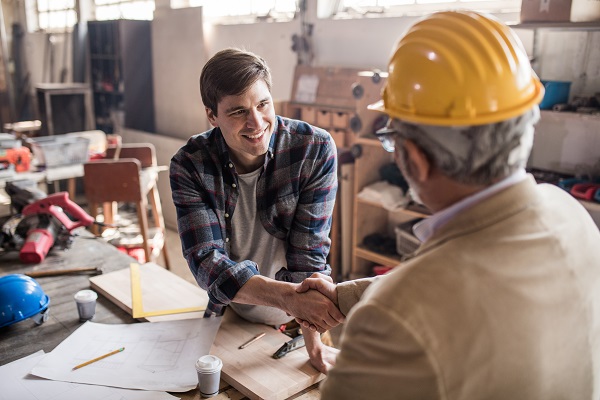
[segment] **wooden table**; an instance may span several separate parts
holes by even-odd
[[[73,296],[77,291],[89,288],[89,275],[82,274],[35,278],[50,298],[49,316],[48,321],[37,327],[31,318],[0,329],[0,366],[42,350],[49,352],[81,326]],[[101,267],[105,273],[129,267],[135,260],[100,239],[96,239],[88,232],[79,227],[71,250],[53,250],[41,264],[24,264],[20,262],[17,251],[0,255],[0,276],[37,271],[86,267]],[[137,321],[102,295],[98,297],[94,322],[112,324],[133,323]],[[222,380],[220,393],[212,399],[219,400],[232,399],[236,400],[247,399],[243,395]],[[310,388],[291,398],[306,400],[318,399],[320,396],[317,388]],[[199,390],[195,389],[185,393],[171,393],[186,400],[200,399]]]

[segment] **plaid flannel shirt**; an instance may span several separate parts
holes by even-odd
[[[337,154],[334,142],[326,131],[303,122],[277,116],[274,130],[257,187],[257,210],[266,232],[287,242],[286,267],[277,272],[275,279],[288,282],[300,282],[315,272],[330,274],[331,269],[326,260],[330,247],[329,231],[337,188]],[[176,209],[183,254],[198,284],[208,292],[209,303],[204,316],[221,315],[241,287],[253,276],[259,273],[256,263],[251,260],[232,261],[229,257],[229,238],[232,233],[231,222],[239,194],[237,188],[238,176],[219,128],[192,137],[172,158],[170,168],[170,181],[173,199]]]

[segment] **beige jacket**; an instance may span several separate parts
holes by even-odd
[[[336,365],[322,385],[322,399],[454,399],[500,399],[505,400],[600,399],[600,233],[583,207],[565,192],[551,185],[536,185],[532,177],[500,192],[454,218],[422,246],[416,257],[368,287],[361,299],[350,311],[341,339],[341,350]],[[370,280],[338,284],[339,301],[343,312],[348,312]]]

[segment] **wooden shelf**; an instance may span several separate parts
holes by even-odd
[[[600,21],[595,21],[591,22],[527,22],[523,23],[511,24],[509,26],[514,29],[525,29],[534,30],[538,29],[559,30],[600,30]]]
[[[393,210],[387,210],[390,212],[394,213],[396,212],[401,213],[419,218],[425,218],[429,216],[429,215],[415,211],[403,208]],[[384,209],[386,208],[379,202],[365,199],[358,197],[355,200],[359,203],[365,205],[377,207]]]
[[[381,265],[393,267],[397,266],[401,264],[401,260],[400,256],[386,255],[380,254],[369,250],[361,246],[357,246],[355,249],[355,257],[359,257],[368,261]]]

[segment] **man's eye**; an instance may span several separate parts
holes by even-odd
[[[238,110],[230,114],[232,116],[240,116],[245,114],[245,110]]]

